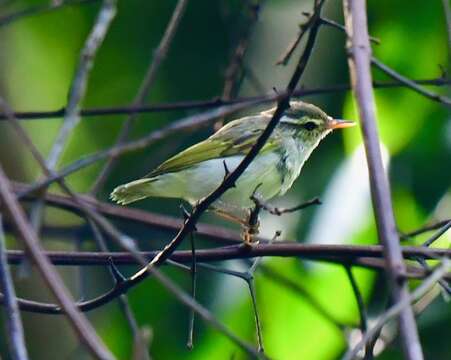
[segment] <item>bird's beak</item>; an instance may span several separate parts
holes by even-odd
[[[338,129],[352,127],[356,125],[357,124],[353,121],[344,120],[340,119],[336,119],[330,118],[329,122],[328,123],[328,128],[331,129]]]

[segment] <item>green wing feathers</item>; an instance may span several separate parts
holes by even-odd
[[[271,116],[256,116],[248,117],[233,121],[228,124],[204,141],[192,146],[169,159],[141,179],[116,187],[111,194],[111,199],[116,202],[123,205],[152,196],[158,196],[175,197],[175,193],[173,187],[168,181],[163,181],[163,175],[172,173],[176,177],[176,173],[182,170],[208,160],[219,158],[225,158],[231,156],[247,154],[263,131]],[[272,148],[277,145],[277,136],[273,134],[272,141],[268,141],[261,151],[264,152]],[[182,197],[183,189],[177,189],[177,197]]]
[[[207,160],[224,157],[247,154],[263,131],[271,117],[253,116],[233,121],[229,123],[207,139],[199,143],[194,145],[174,156],[163,163],[153,171],[145,176],[146,178],[157,176],[164,173],[175,172]],[[262,152],[268,150],[272,145],[268,142],[262,150]]]

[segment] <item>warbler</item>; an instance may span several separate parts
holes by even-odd
[[[275,111],[275,107],[253,116],[242,117],[228,123],[207,139],[190,147],[167,160],[142,178],[116,187],[111,194],[111,199],[120,204],[125,205],[149,197],[181,198],[194,206],[219,186],[228,172],[232,172],[240,163],[269,123]],[[285,194],[299,175],[304,163],[322,139],[334,129],[351,127],[356,124],[351,121],[334,119],[316,106],[305,102],[292,100],[265,145],[237,181],[234,187],[230,188],[211,206],[211,210],[230,219],[243,220],[243,215],[254,205],[251,196],[257,188],[256,196],[263,201]]]

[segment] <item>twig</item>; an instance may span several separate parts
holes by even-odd
[[[182,119],[161,129],[157,130],[146,136],[140,139],[112,147],[112,148],[98,152],[80,159],[62,169],[59,173],[49,176],[45,179],[34,184],[24,193],[18,197],[44,189],[53,182],[63,178],[81,169],[113,155],[117,156],[123,154],[145,148],[151,144],[168,136],[169,135],[178,133],[180,131],[195,128],[209,124],[216,118],[230,114],[250,106],[258,104],[258,102],[248,102],[216,108],[193,116],[189,116]]]
[[[357,305],[360,318],[360,329],[362,334],[366,333],[368,325],[368,321],[367,314],[363,297],[360,291],[356,280],[352,272],[352,267],[346,264],[344,267],[348,278],[352,288]],[[365,353],[364,360],[371,360],[373,357],[373,350],[372,343],[367,343],[365,349]]]
[[[143,335],[132,310],[128,300],[128,298],[125,294],[118,297],[118,302],[122,311],[132,332],[135,346],[142,348],[140,352],[141,354],[141,360],[150,360],[148,352],[145,345],[146,341],[143,337]],[[91,228],[93,235],[99,249],[103,252],[108,252],[109,250],[105,240],[96,223],[92,219],[88,219],[88,223]],[[112,259],[110,267],[112,274],[113,280],[120,281],[114,271],[115,267],[114,261]]]
[[[448,64],[450,64],[451,58],[451,7],[449,1],[450,0],[442,0],[442,5],[445,17],[446,23],[447,40],[448,44],[447,49],[448,47]]]
[[[302,210],[313,205],[320,205],[322,204],[319,198],[315,198],[300,204],[294,207],[288,208],[284,208],[272,207],[258,198],[255,194],[255,193],[251,195],[251,200],[258,206],[273,215],[280,216],[287,213],[292,213],[297,211]]]
[[[103,0],[98,16],[81,52],[79,62],[69,91],[68,102],[63,123],[51,148],[46,161],[47,168],[52,172],[54,171],[61,155],[72,131],[80,121],[79,111],[86,92],[89,75],[94,63],[95,56],[106,35],[111,23],[115,16],[116,12],[116,0]],[[33,205],[30,211],[31,221],[38,234],[41,223],[43,207],[43,201],[37,200]],[[46,192],[46,188],[42,188],[42,194]]]
[[[0,288],[4,296],[5,316],[6,320],[5,322],[6,332],[8,339],[8,343],[11,359],[16,360],[28,360],[28,355],[25,343],[22,323],[12,278],[9,268],[6,251],[5,239],[3,230],[3,226],[1,214],[0,215]]]
[[[347,33],[347,48],[349,52],[349,65],[354,92],[357,100],[359,110],[368,166],[371,192],[379,239],[383,245],[385,257],[389,271],[387,273],[392,291],[393,300],[397,303],[405,301],[409,296],[406,282],[399,279],[399,273],[405,272],[402,254],[394,218],[388,180],[383,166],[375,114],[375,106],[372,88],[372,82],[370,65],[371,59],[371,51],[368,34],[366,8],[366,2],[359,0],[344,0],[344,7],[345,21]],[[401,339],[406,359],[417,360],[423,359],[422,350],[418,335],[413,311],[411,307],[408,305],[403,307],[399,318]]]
[[[9,15],[0,18],[0,27],[8,25],[18,20],[31,16],[37,15],[54,11],[59,9],[65,6],[70,6],[88,4],[92,2],[96,2],[100,0],[65,0],[67,1],[54,2],[50,2],[50,4],[40,5],[33,6]]]
[[[432,100],[440,103],[445,105],[449,107],[451,106],[451,99],[445,96],[436,93],[424,88],[416,83],[412,80],[400,74],[393,69],[389,67],[373,56],[371,56],[371,64],[380,70],[393,79],[402,83],[407,87],[420,94]]]
[[[79,112],[81,103],[82,102],[86,92],[89,74],[93,66],[95,56],[106,35],[111,23],[115,16],[116,12],[116,0],[104,0],[92,30],[88,37],[81,53],[77,69],[72,82],[68,97],[68,103],[65,112],[64,121],[50,152],[47,161],[48,166],[52,171],[56,165],[71,132],[80,120]]]
[[[216,98],[210,100],[188,101],[176,102],[142,106],[124,106],[82,109],[79,113],[81,117],[102,117],[114,115],[118,115],[140,113],[148,113],[181,110],[203,109],[214,108],[220,106],[252,102],[256,101],[268,103],[277,100],[279,94],[269,93],[271,94],[264,95],[238,98],[227,101]],[[322,87],[297,89],[293,95],[297,97],[326,94],[347,91],[351,89],[350,84],[339,84]],[[14,116],[18,119],[23,120],[33,120],[59,118],[64,116],[65,108],[48,111],[36,111],[14,112]],[[417,79],[411,80],[418,84],[433,86],[447,86],[451,84],[451,79],[442,77],[430,79]],[[398,81],[373,81],[373,87],[377,89],[385,89],[403,87],[407,85]],[[0,113],[0,121],[5,120],[6,116]]]
[[[143,105],[144,102],[155,82],[158,69],[166,57],[173,39],[175,35],[188,3],[188,0],[178,0],[178,1],[164,34],[158,46],[153,55],[153,59],[150,63],[140,87],[132,105],[134,107]],[[108,157],[108,158],[106,163],[94,183],[90,192],[94,194],[102,187],[113,167],[117,156],[113,154]],[[122,144],[127,138],[138,114],[129,114],[129,116],[124,123],[115,143],[117,145]]]
[[[51,264],[47,257],[43,254],[43,250],[35,233],[27,221],[23,212],[13,195],[9,183],[0,166],[0,199],[5,210],[9,215],[19,235],[23,240],[29,254],[35,263],[45,282],[64,310],[72,326],[81,340],[88,348],[95,357],[99,359],[113,359],[112,355],[105,347],[85,317],[77,310],[71,297],[58,274]]]
[[[243,62],[251,37],[253,28],[258,20],[261,7],[262,0],[256,0],[255,3],[245,2],[246,10],[248,19],[245,28],[240,33],[240,37],[237,44],[225,73],[225,79],[221,99],[227,101],[236,97],[238,90],[239,84],[243,79],[245,74],[244,69]],[[223,124],[224,119],[222,118],[216,121],[213,129],[218,130]]]
[[[295,243],[297,242],[278,242],[274,244],[260,243],[254,245],[251,249],[247,249],[240,245],[236,245],[207,249],[196,249],[196,257],[199,262],[208,262],[245,259],[260,257],[297,257],[302,259],[354,265],[385,270],[387,266],[382,262],[369,260],[381,260],[383,256],[383,248],[379,245],[332,245]],[[46,256],[56,265],[67,266],[108,266],[111,257],[116,265],[134,265],[139,264],[133,256],[126,252],[101,252],[45,251]],[[402,246],[402,252],[405,259],[415,260],[417,258],[423,258],[428,260],[437,259],[443,257],[451,258],[451,249],[428,248],[417,246]],[[191,251],[181,250],[173,253],[169,259],[183,263],[190,263],[192,259]],[[400,277],[421,278],[431,274],[411,265]],[[19,250],[8,250],[8,263],[13,264],[20,264],[24,259],[24,253]],[[152,259],[158,251],[139,252],[146,259]]]
[[[451,227],[451,220],[450,220],[435,234],[423,243],[422,246],[428,247],[432,245],[435,241],[448,231]]]
[[[427,232],[442,228],[444,226],[449,222],[451,221],[451,219],[446,219],[422,227],[418,229],[411,231],[407,233],[401,233],[400,236],[403,239],[407,239],[424,233]]]
[[[195,247],[194,236],[192,232],[190,235],[191,253],[192,258],[190,271],[191,275],[191,287],[192,285],[191,294],[193,299],[196,299],[196,294],[197,272],[196,250]],[[191,310],[189,316],[188,336],[187,345],[187,349],[192,350],[193,348],[194,324],[195,318],[195,314],[193,310]]]
[[[441,265],[435,269],[433,273],[407,297],[398,302],[387,310],[379,319],[375,325],[365,333],[361,340],[353,349],[348,351],[343,358],[343,360],[353,360],[357,354],[377,333],[387,322],[400,315],[405,308],[410,308],[412,303],[420,298],[439,280],[449,271],[450,268],[449,259],[444,259]]]

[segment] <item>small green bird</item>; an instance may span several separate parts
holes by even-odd
[[[219,186],[227,171],[233,171],[239,164],[255,143],[273,116],[275,107],[257,115],[245,117],[230,122],[207,139],[192,146],[167,160],[143,178],[116,187],[111,194],[111,199],[123,205],[149,197],[183,198],[193,206]],[[266,144],[237,181],[236,187],[228,189],[213,205],[211,210],[230,219],[243,219],[243,215],[254,205],[250,197],[258,187],[257,197],[264,201],[286,193],[300,173],[302,166],[321,140],[334,129],[354,126],[355,122],[334,119],[316,106],[300,101],[291,101],[290,106],[285,112]]]

